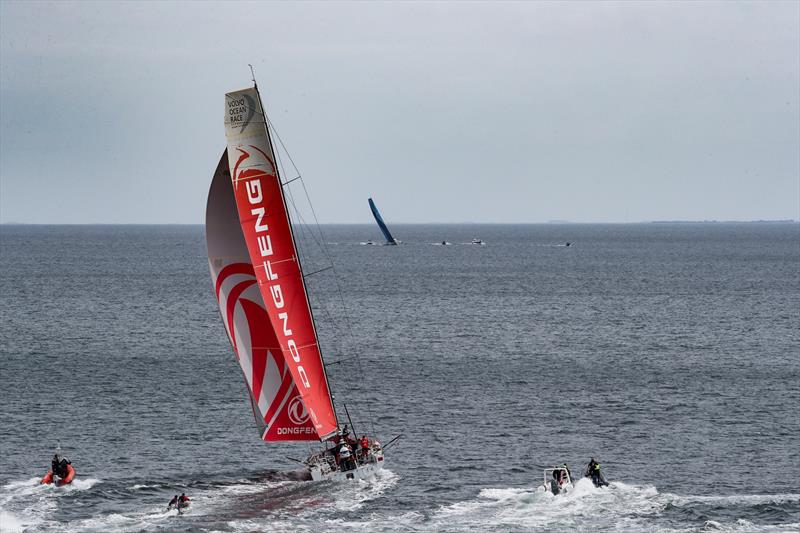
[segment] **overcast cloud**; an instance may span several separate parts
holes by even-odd
[[[0,12],[0,222],[85,223],[202,223],[209,181],[224,147],[223,94],[250,85],[248,63],[253,63],[269,113],[302,172],[321,222],[366,222],[372,219],[365,199],[373,195],[389,222],[540,222],[555,219],[596,222],[672,219],[800,219],[800,2],[531,3],[46,3],[1,1]]]

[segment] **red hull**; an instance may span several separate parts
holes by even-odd
[[[57,486],[61,486],[69,484],[72,482],[76,474],[74,469],[71,465],[67,465],[67,473],[66,477],[59,479],[56,483]],[[43,478],[41,481],[41,484],[49,484],[53,483],[53,474],[52,470],[48,470],[47,474]]]

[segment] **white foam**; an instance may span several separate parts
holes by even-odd
[[[57,508],[57,500],[64,495],[77,491],[88,490],[101,480],[91,478],[75,480],[70,484],[62,486],[57,486],[53,484],[43,485],[39,477],[12,481],[4,485],[0,491],[0,505],[8,516],[9,523],[14,519],[16,524],[22,524],[24,529],[35,529],[50,521]]]
[[[800,523],[773,525],[758,525],[744,519],[739,519],[731,523],[724,523],[712,520],[706,521],[700,531],[709,532],[740,533],[798,533],[800,530]],[[668,529],[664,529],[665,533],[682,533],[688,530]]]
[[[5,511],[0,511],[0,532],[7,533],[15,533],[24,531],[28,524],[26,524],[12,514]]]
[[[13,481],[8,483],[2,487],[4,491],[12,492],[18,490],[22,488],[33,486],[39,486],[40,484],[41,478],[36,477],[23,480]]]
[[[799,502],[800,495],[793,494],[771,495],[699,496],[680,496],[668,493],[659,493],[654,486],[640,486],[616,482],[605,488],[597,488],[587,479],[580,479],[569,494],[556,496],[546,493],[536,493],[533,488],[487,488],[480,490],[476,498],[440,507],[432,516],[428,530],[513,530],[517,529],[570,530],[590,529],[624,531],[697,531],[697,526],[670,530],[656,518],[671,505],[685,505],[691,503],[711,503],[716,505],[747,506],[768,503]],[[742,533],[784,531],[797,531],[795,524],[776,526],[756,524],[743,520],[728,522],[707,521],[704,530]]]
[[[45,486],[50,487],[66,492],[83,491],[91,489],[95,485],[100,482],[100,479],[92,478],[86,478],[84,479],[74,479],[70,484],[61,486],[49,485]]]
[[[160,488],[160,486],[158,485],[137,484],[136,484],[128,488],[131,490],[139,490],[151,488]]]
[[[194,490],[190,495],[192,502],[187,514],[191,516],[219,516],[238,506],[238,499],[261,494],[266,498],[288,491],[292,494],[291,507],[283,510],[277,508],[277,515],[272,513],[266,522],[255,518],[232,520],[226,525],[231,529],[237,531],[261,530],[268,524],[270,531],[282,531],[315,530],[331,511],[350,511],[358,509],[366,502],[378,497],[400,478],[390,470],[379,471],[372,480],[333,484],[315,484],[304,481],[280,481],[254,482],[246,479],[236,483]],[[149,506],[136,512],[103,515],[71,523],[68,528],[73,531],[138,531],[163,528],[176,519],[177,511],[165,511],[165,506]],[[148,488],[148,485],[134,485],[134,489]],[[302,500],[308,500],[309,505],[304,505]]]
[[[291,509],[278,510],[263,521],[256,519],[232,520],[226,523],[227,527],[235,531],[251,531],[264,530],[266,525],[269,531],[337,531],[348,530],[374,531],[376,529],[396,529],[397,523],[410,523],[405,520],[419,522],[423,517],[415,513],[391,519],[389,524],[383,524],[387,517],[371,515],[359,520],[347,520],[339,518],[330,518],[332,513],[358,511],[366,502],[378,498],[397,483],[400,478],[394,472],[385,469],[379,471],[371,479],[337,483],[327,482],[316,483],[300,482],[283,483],[287,488],[300,490]]]
[[[338,483],[337,490],[333,492],[334,496],[334,505],[338,510],[351,511],[358,509],[363,506],[364,503],[379,497],[388,489],[397,483],[399,476],[390,470],[383,469],[377,471],[373,478],[364,480],[358,480],[353,483]]]
[[[691,503],[706,503],[721,506],[751,506],[765,504],[800,503],[800,494],[764,494],[762,495],[739,495],[717,496],[691,496],[669,495],[674,497],[673,504],[677,506],[681,506]]]
[[[660,492],[654,487],[614,482],[607,488],[595,488],[588,479],[578,479],[572,492],[558,496],[535,492],[534,487],[486,487],[478,490],[475,496],[459,502],[440,506],[429,512],[408,511],[395,513],[378,510],[368,514],[363,512],[366,503],[380,498],[399,482],[400,476],[389,470],[383,470],[370,480],[341,483],[313,483],[297,481],[253,481],[244,479],[235,483],[195,489],[190,495],[193,503],[187,518],[229,516],[232,510],[240,509],[243,501],[275,499],[278,505],[270,509],[265,516],[250,516],[228,520],[223,529],[238,531],[263,530],[266,526],[272,531],[307,531],[330,530],[366,531],[383,530],[443,531],[572,530],[654,531],[676,533],[697,532],[750,533],[763,532],[768,533],[799,532],[798,524],[766,525],[734,518],[709,520],[702,524],[681,524],[671,529],[658,517],[672,506],[707,505],[728,507],[727,516],[737,509],[764,504],[798,504],[800,494],[750,495],[680,495]],[[66,487],[41,486],[38,478],[8,482],[0,491],[3,531],[35,530],[62,526],[72,531],[139,531],[174,527],[176,511],[165,512],[165,505],[151,505],[129,512],[100,515],[66,525],[53,522],[59,496],[71,490],[88,490],[101,480],[81,479]],[[161,487],[157,485],[133,485],[133,490]],[[739,516],[751,516],[745,509]]]

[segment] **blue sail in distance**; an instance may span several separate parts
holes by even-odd
[[[386,244],[395,245],[399,243],[391,234],[388,228],[382,218],[372,198],[368,198],[368,202],[375,219],[383,234],[386,240]]]

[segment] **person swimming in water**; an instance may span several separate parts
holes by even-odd
[[[170,500],[168,505],[167,510],[175,509],[178,505],[179,499],[179,497],[176,493],[173,498]]]

